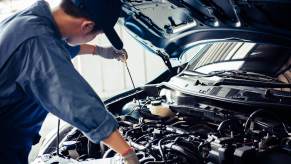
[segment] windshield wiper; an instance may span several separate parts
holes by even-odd
[[[276,80],[275,78],[265,75],[257,73],[251,72],[242,71],[236,70],[225,70],[221,71],[213,71],[202,77],[211,77],[215,76],[224,77],[234,78],[243,79],[251,80],[264,81],[275,82]]]
[[[257,87],[260,88],[291,88],[291,84],[288,84],[276,82],[271,82],[257,81],[251,80],[233,79],[229,79],[223,78],[217,82],[214,82],[213,85],[214,86],[226,85],[241,86]]]

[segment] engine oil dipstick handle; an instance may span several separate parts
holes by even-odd
[[[124,63],[126,67],[128,74],[130,78],[131,83],[135,91],[136,91],[136,87],[133,80],[131,73],[128,66],[127,61],[124,61]],[[141,105],[139,100],[136,96],[136,99],[138,103],[139,108],[141,109]]]

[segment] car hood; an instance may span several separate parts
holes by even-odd
[[[165,0],[123,0],[122,15],[123,24],[132,36],[145,46],[159,55],[164,58],[179,58],[184,51],[189,48],[200,43],[221,40],[227,40],[248,41],[258,43],[267,43],[283,45],[291,47],[291,21],[288,21],[291,16],[291,0],[173,0],[169,1]]]

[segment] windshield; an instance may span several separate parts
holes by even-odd
[[[290,48],[283,47],[274,45],[263,44],[259,44],[246,42],[217,42],[205,44],[204,48],[200,50],[200,52],[196,54],[188,64],[187,71],[198,72],[204,74],[208,74],[214,71],[220,71],[235,70],[252,72],[264,74],[270,76],[275,77],[284,65],[288,60],[291,53]]]

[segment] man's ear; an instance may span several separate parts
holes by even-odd
[[[84,20],[81,25],[81,32],[84,34],[88,34],[92,32],[94,28],[95,24],[93,21],[85,20]]]

